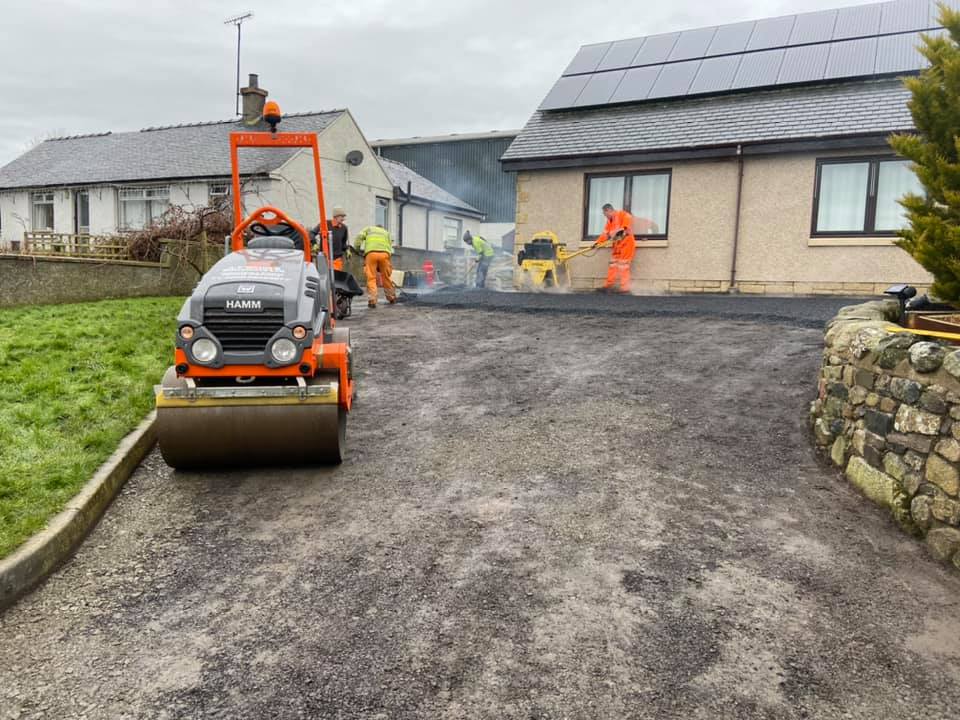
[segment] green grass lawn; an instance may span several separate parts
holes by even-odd
[[[116,448],[120,440],[138,424],[153,405],[152,387],[172,361],[175,320],[183,301],[179,298],[146,298],[51,306],[35,306],[0,310],[0,558],[8,554],[39,529],[68,502]]]

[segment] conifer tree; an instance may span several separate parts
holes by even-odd
[[[899,232],[898,244],[935,277],[932,292],[939,299],[950,302],[960,301],[960,13],[940,4],[940,24],[948,31],[943,35],[924,35],[920,49],[930,65],[917,76],[906,78],[903,82],[912,95],[908,103],[916,130],[916,134],[899,134],[891,137],[890,144],[898,154],[912,161],[914,170],[925,191],[925,197],[909,194],[901,200],[909,225]]]

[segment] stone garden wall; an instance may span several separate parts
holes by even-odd
[[[923,539],[936,557],[960,567],[960,350],[955,346],[931,342],[910,333],[890,331],[899,311],[895,300],[871,302],[842,309],[827,328],[818,397],[811,409],[816,444],[828,451],[833,462],[845,472],[846,477],[872,501],[887,508],[905,530]]]
[[[71,303],[112,298],[176,295],[187,295],[195,284],[198,276],[188,269],[176,270],[153,263],[119,262],[103,262],[82,259],[33,257],[24,255],[0,255],[0,308],[22,305]]]

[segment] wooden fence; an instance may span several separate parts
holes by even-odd
[[[113,260],[131,260],[128,242],[115,237],[47,232],[24,232],[22,243],[13,242],[12,250],[21,254],[42,257],[62,257],[85,258],[108,261]]]

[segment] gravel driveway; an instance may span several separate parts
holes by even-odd
[[[804,423],[823,340],[819,326],[839,302],[818,305],[739,299],[721,313],[680,298],[591,300],[561,313],[534,312],[542,297],[497,310],[478,293],[483,309],[450,309],[435,304],[470,305],[454,295],[358,314],[352,324],[362,374],[359,403],[351,417],[349,461],[339,468],[206,474],[173,473],[152,453],[73,560],[38,590],[0,617],[0,717],[177,718],[955,718],[960,697],[960,576],[937,563],[813,454]]]

